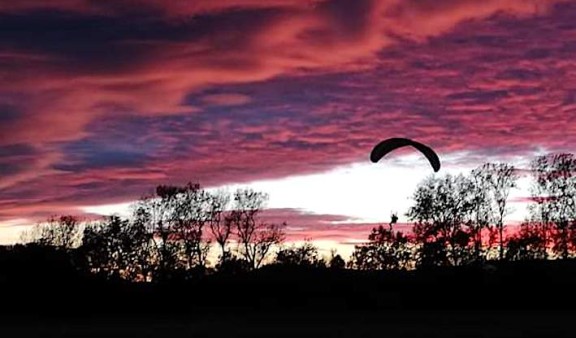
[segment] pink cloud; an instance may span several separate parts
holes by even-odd
[[[169,2],[158,0],[127,0],[105,1],[77,0],[28,0],[26,1],[7,2],[0,4],[0,11],[20,13],[27,11],[49,9],[82,13],[92,13],[110,15],[116,15],[121,14],[127,11],[136,11],[143,8],[159,11],[167,15],[174,16],[192,16],[201,14],[243,9],[290,8],[310,8],[325,0],[270,0],[266,1],[252,0],[222,0],[218,1],[204,0],[187,1],[178,0]]]
[[[276,7],[284,8],[282,12],[252,26],[246,25],[247,32],[238,36],[231,48],[220,48],[219,44],[237,35],[228,30],[216,31],[208,38],[195,39],[189,42],[173,42],[150,39],[125,40],[113,42],[119,48],[133,48],[143,54],[132,64],[128,64],[117,72],[97,74],[90,72],[71,73],[66,57],[42,56],[54,62],[29,59],[37,55],[18,50],[10,52],[26,57],[13,61],[5,71],[9,80],[0,84],[0,89],[19,93],[29,101],[23,108],[27,120],[10,126],[0,142],[40,142],[73,140],[85,136],[89,122],[109,116],[111,109],[126,115],[156,115],[189,113],[195,109],[182,106],[182,100],[187,93],[210,85],[252,82],[266,80],[279,75],[298,73],[302,71],[339,71],[369,66],[376,61],[376,53],[394,42],[394,38],[386,35],[387,31],[404,36],[434,36],[447,32],[463,21],[483,18],[499,12],[522,14],[534,14],[549,6],[550,1],[489,1],[482,6],[470,1],[453,1],[441,6],[429,2],[361,1],[354,5],[320,1],[315,4],[308,1],[277,1],[267,2],[247,1],[191,2],[128,1],[118,6],[97,4],[99,2],[70,0],[49,2],[35,1],[20,5],[3,5],[6,10],[26,10],[38,8],[78,9],[125,8],[141,3],[194,15],[199,12],[219,10]],[[346,10],[357,11],[358,19],[351,22],[341,15]],[[55,128],[37,128],[50,122]],[[31,70],[22,74],[18,71],[23,68]]]
[[[286,222],[289,226],[285,229],[288,241],[300,241],[308,239],[335,241],[346,246],[352,242],[357,243],[366,242],[372,229],[381,225],[387,227],[387,224],[377,223],[359,223],[348,217],[340,215],[329,215],[308,213],[295,209],[266,209],[260,218],[267,223],[279,224]],[[394,230],[406,232],[410,232],[412,228],[411,224],[402,223],[394,225]]]

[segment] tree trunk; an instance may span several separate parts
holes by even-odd
[[[562,257],[563,259],[567,259],[569,255],[568,248],[567,227],[564,223],[562,230]]]
[[[500,246],[499,251],[499,259],[502,260],[503,260],[504,256],[504,252],[503,247],[504,249],[503,236],[503,225],[501,221],[499,224],[499,242]]]
[[[476,241],[476,255],[479,260],[481,259],[482,253],[482,229],[481,227],[478,231]]]

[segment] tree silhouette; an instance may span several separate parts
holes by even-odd
[[[190,271],[196,269],[204,269],[208,252],[210,246],[209,242],[204,236],[204,228],[210,221],[212,209],[210,196],[198,185],[190,183],[182,187],[174,186],[157,186],[155,195],[145,197],[134,205],[134,221],[151,233],[153,261],[157,264],[154,272],[159,280],[168,279],[176,273]]]
[[[328,262],[328,266],[332,269],[344,269],[346,266],[346,262],[342,257],[341,255],[337,253],[335,249],[330,250],[330,258]]]
[[[260,223],[257,217],[264,205],[267,199],[266,194],[249,189],[239,189],[234,194],[234,202],[233,209],[230,215],[230,219],[236,232],[235,234],[238,241],[238,252],[243,259],[245,259],[252,268],[256,268],[260,267],[269,254],[273,246],[283,243],[284,238],[283,225],[268,224]]]
[[[200,188],[199,184],[190,184],[180,190],[182,191],[175,196],[176,200],[174,204],[171,216],[174,230],[175,238],[181,249],[181,264],[186,271],[198,267],[203,269],[206,265],[206,261],[211,242],[204,235],[206,225],[210,223],[212,218],[214,209],[213,204],[214,200],[210,194]]]
[[[170,223],[171,197],[163,195],[165,197],[157,196],[148,196],[143,198],[134,205],[134,213],[133,218],[135,223],[144,228],[150,233],[151,243],[151,259],[153,263],[152,274],[153,281],[164,281],[169,279],[172,271],[177,270],[178,254],[178,246],[172,241],[173,237],[173,224]]]
[[[362,245],[356,246],[352,256],[352,266],[360,269],[371,270],[385,269],[392,270],[405,269],[409,268],[411,264],[412,252],[411,244],[409,238],[400,232],[393,232],[381,226],[373,229],[369,237],[369,243]]]
[[[123,278],[132,281],[144,281],[148,280],[151,269],[150,245],[151,235],[141,223],[124,220],[117,216],[109,216],[105,220],[90,225],[85,228],[80,252],[84,255],[91,272],[110,278]]]
[[[231,214],[226,212],[226,209],[230,201],[230,196],[222,191],[214,193],[211,197],[209,229],[214,239],[220,248],[221,255],[219,261],[223,261],[231,257],[231,255],[227,250],[227,245],[232,234],[233,230],[233,220]]]
[[[412,260],[413,256],[413,244],[408,236],[398,232],[393,232],[393,225],[397,222],[398,218],[394,213],[389,224],[389,230],[381,226],[373,228],[368,238],[369,242],[367,243],[355,246],[350,263],[352,267],[364,270],[377,270],[382,269],[393,270],[409,269],[413,264]]]
[[[499,257],[502,261],[504,257],[504,238],[503,234],[504,228],[504,218],[507,213],[507,202],[511,189],[515,187],[518,176],[514,166],[506,163],[487,163],[473,171],[473,176],[477,178],[481,185],[481,189],[487,193],[492,203],[493,219],[499,234]]]
[[[532,195],[537,204],[531,210],[533,218],[539,218],[543,225],[545,235],[549,232],[549,222],[554,226],[554,232],[552,237],[553,245],[552,250],[563,258],[568,258],[574,246],[576,211],[576,159],[573,154],[563,153],[558,154],[551,154],[537,157],[531,164],[532,173],[534,177],[534,183],[532,187]]]
[[[221,275],[233,275],[247,272],[251,270],[253,266],[243,258],[236,255],[229,251],[226,251],[225,257],[224,255],[215,266],[217,273]]]
[[[121,278],[133,282],[141,281],[170,282],[216,272],[224,276],[258,269],[272,257],[277,265],[343,268],[347,265],[344,259],[333,251],[330,258],[322,259],[311,239],[298,246],[281,247],[285,236],[283,226],[261,222],[260,216],[267,200],[266,194],[249,189],[239,189],[231,195],[223,192],[210,193],[195,184],[181,186],[159,185],[153,195],[145,197],[133,205],[133,216],[129,219],[113,216],[88,224],[83,231],[79,220],[72,216],[53,217],[45,223],[40,223],[23,236],[30,244],[12,251],[36,257],[44,253],[52,255],[61,263],[77,270],[81,268],[109,279]],[[488,163],[473,170],[470,175],[447,175],[427,178],[418,185],[413,195],[414,202],[406,214],[413,223],[412,234],[395,231],[398,215],[392,214],[390,223],[373,228],[366,243],[356,245],[348,266],[364,270],[396,270],[419,269],[431,266],[458,266],[492,258],[485,249],[498,241],[498,260],[520,261],[546,259],[550,250],[559,257],[570,258],[576,250],[576,157],[571,154],[551,154],[536,158],[531,164],[533,183],[530,216],[513,235],[504,238],[504,221],[507,211],[507,199],[518,178],[513,166],[502,163]],[[210,266],[207,258],[212,239],[221,257],[215,266]],[[0,261],[6,253],[0,248]]]
[[[547,257],[546,252],[546,243],[543,235],[542,234],[542,228],[536,224],[528,222],[521,224],[520,230],[508,240],[506,251],[506,259],[510,261],[516,261],[540,259],[544,259]]]
[[[67,250],[71,249],[79,245],[82,231],[80,222],[77,217],[69,215],[64,215],[59,217],[53,216],[45,223],[36,224],[30,231],[22,233],[21,239],[25,242],[29,242],[47,246],[52,246]]]
[[[298,246],[293,245],[287,248],[282,248],[276,253],[276,257],[274,263],[281,265],[296,266],[321,267],[326,267],[326,262],[319,256],[318,249],[310,240],[306,240],[302,245]]]
[[[472,215],[469,225],[472,238],[473,236],[475,258],[482,261],[485,257],[484,249],[483,232],[486,228],[490,232],[492,229],[491,224],[493,217],[493,205],[490,197],[487,178],[482,172],[482,167],[472,170],[470,177],[470,195],[473,206],[472,211],[471,209]],[[493,243],[489,239],[486,251],[489,252]]]
[[[419,254],[422,260],[430,264],[430,259],[434,260],[433,255],[437,255],[437,262],[432,265],[458,265],[470,260],[473,256],[469,247],[469,243],[472,238],[472,233],[468,230],[475,206],[472,193],[470,180],[462,175],[453,176],[449,174],[439,178],[431,177],[423,181],[417,188],[413,196],[415,202],[406,215],[415,222],[414,232],[417,241],[421,244]]]

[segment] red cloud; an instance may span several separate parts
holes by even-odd
[[[336,241],[341,244],[348,244],[352,242],[358,243],[366,241],[372,229],[385,224],[375,223],[359,223],[348,217],[340,215],[326,215],[309,213],[294,209],[267,209],[261,216],[262,220],[267,223],[279,224],[286,222],[288,226],[285,230],[287,234],[287,241],[300,241],[308,239]],[[398,231],[410,232],[413,226],[409,224],[395,224],[394,229]]]
[[[40,142],[73,140],[85,136],[87,125],[92,121],[113,114],[136,115],[181,114],[195,110],[181,105],[186,93],[209,85],[251,82],[265,80],[283,74],[297,73],[304,69],[310,70],[337,71],[369,66],[375,61],[376,53],[393,43],[395,36],[412,37],[427,37],[444,33],[465,20],[483,18],[501,11],[519,14],[533,13],[550,5],[551,1],[487,1],[481,5],[473,1],[451,1],[439,6],[427,1],[359,1],[353,5],[341,2],[279,1],[264,2],[252,1],[193,2],[125,1],[118,5],[88,1],[36,1],[19,4],[3,4],[4,10],[25,10],[47,8],[89,10],[105,7],[116,8],[132,8],[140,3],[176,12],[195,14],[208,11],[270,7],[280,7],[285,9],[253,26],[245,25],[246,32],[239,36],[228,30],[213,32],[209,38],[178,42],[147,39],[112,41],[115,48],[131,48],[142,54],[133,65],[127,63],[119,72],[95,74],[91,71],[73,72],[65,56],[46,55],[39,61],[36,54],[19,50],[7,52],[20,56],[8,62],[3,71],[7,80],[0,84],[0,90],[17,93],[26,98],[25,120],[7,127],[0,142]],[[345,14],[348,9],[357,17],[350,21]],[[234,42],[229,48],[220,48],[219,43]],[[53,128],[38,128],[48,123],[52,124]]]
[[[93,14],[116,15],[131,11],[136,11],[146,8],[173,16],[191,16],[200,14],[220,12],[229,10],[279,8],[310,8],[325,0],[269,0],[265,1],[255,0],[221,0],[217,1],[207,0],[196,0],[192,1],[182,0],[167,1],[157,0],[126,0],[104,1],[80,0],[27,0],[25,1],[16,1],[0,3],[0,11],[9,12],[23,12],[49,9],[82,13]]]

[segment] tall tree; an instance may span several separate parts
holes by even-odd
[[[470,220],[470,228],[474,243],[474,248],[476,259],[484,259],[487,252],[490,252],[492,244],[490,240],[487,243],[486,251],[484,248],[484,244],[483,231],[487,229],[488,231],[492,230],[491,225],[494,211],[489,192],[487,188],[486,176],[478,173],[479,169],[474,169],[471,173],[469,182],[470,186],[470,196],[473,207],[472,210],[472,216]]]
[[[209,240],[205,238],[204,227],[210,222],[211,212],[211,200],[208,194],[197,184],[189,184],[182,186],[167,186],[161,185],[156,188],[156,194],[142,199],[134,206],[134,221],[143,225],[152,235],[153,251],[157,265],[156,273],[160,279],[170,278],[171,274],[181,270],[187,271],[198,268],[204,269],[209,248]]]
[[[212,207],[213,200],[211,195],[204,190],[197,184],[194,185],[190,184],[181,189],[180,193],[177,194],[171,216],[176,239],[182,249],[181,257],[183,257],[184,268],[188,270],[196,267],[205,268],[207,257],[210,246],[209,238],[205,238],[205,226],[209,224],[212,217],[213,205]]]
[[[408,211],[407,216],[415,222],[414,231],[416,238],[420,245],[420,255],[426,255],[421,257],[427,264],[442,265],[458,265],[471,258],[468,245],[471,238],[468,227],[474,207],[473,200],[470,196],[470,180],[462,175],[453,176],[448,174],[443,177],[430,177],[419,184],[413,196],[414,204]],[[429,256],[433,254],[436,258]]]
[[[170,278],[172,273],[177,267],[179,248],[173,240],[174,236],[174,229],[171,220],[171,211],[173,207],[174,200],[174,196],[177,192],[175,189],[168,192],[165,187],[158,187],[156,191],[156,195],[147,196],[135,203],[133,219],[135,223],[144,228],[150,233],[151,243],[151,258],[155,265],[151,271],[154,281],[162,281]]]
[[[484,188],[488,193],[493,205],[492,212],[494,222],[498,230],[499,238],[499,257],[501,261],[504,257],[504,219],[508,212],[507,203],[510,192],[517,184],[518,175],[513,165],[505,163],[487,163],[474,171],[473,176],[477,177],[479,181],[484,185]]]
[[[545,228],[549,222],[554,226],[553,247],[554,252],[564,258],[568,258],[574,246],[575,225],[576,217],[576,157],[572,154],[564,153],[546,155],[537,157],[531,164],[532,173],[534,177],[534,184],[532,188],[533,198],[537,203],[536,207],[532,209],[532,217],[540,215]]]
[[[230,198],[228,194],[222,191],[220,191],[211,195],[209,228],[212,236],[220,248],[220,262],[230,258],[230,254],[227,250],[227,246],[233,231],[233,219],[230,213],[226,210],[230,202]]]
[[[245,259],[252,268],[259,268],[268,256],[274,246],[281,244],[284,239],[284,233],[283,228],[285,224],[280,225],[263,223],[258,220],[258,215],[264,207],[268,197],[266,194],[249,189],[239,189],[234,194],[234,203],[230,218],[234,228],[239,247],[238,251],[242,258]]]

